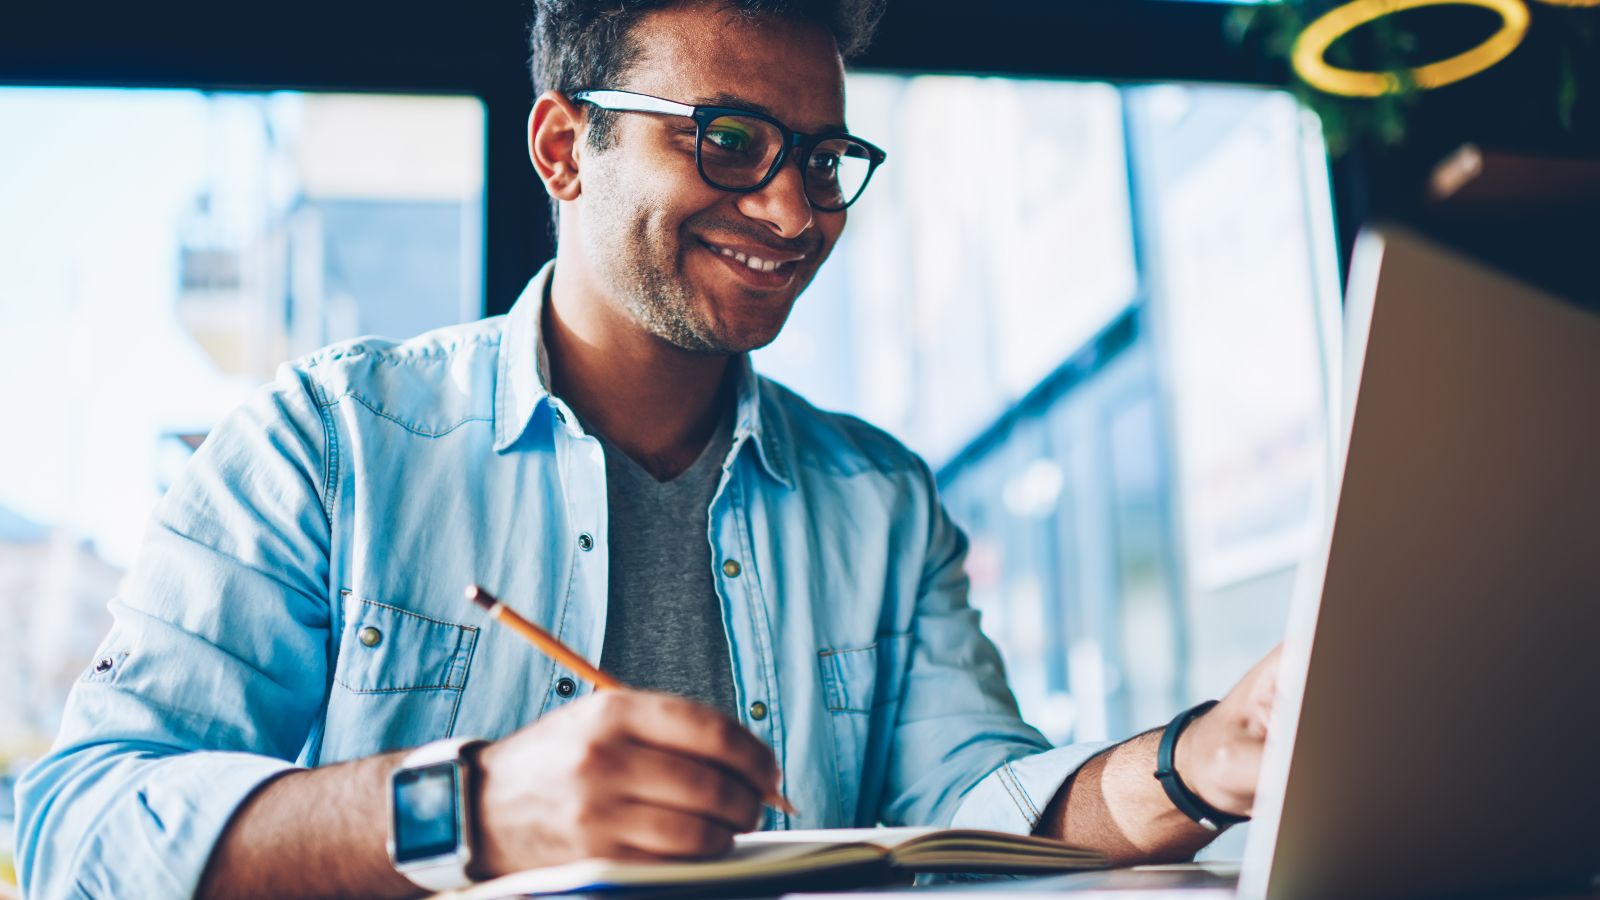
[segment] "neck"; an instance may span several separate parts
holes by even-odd
[[[574,267],[556,266],[541,327],[549,360],[552,389],[589,425],[657,476],[674,476],[691,466],[721,421],[725,403],[730,402],[729,357],[688,353],[648,333],[576,279],[563,274]]]

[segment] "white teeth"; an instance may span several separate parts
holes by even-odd
[[[777,261],[765,260],[756,256],[752,256],[727,248],[716,248],[721,255],[728,257],[756,271],[773,272],[781,263]]]

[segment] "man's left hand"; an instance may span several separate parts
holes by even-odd
[[[1186,785],[1203,800],[1222,813],[1249,816],[1253,811],[1263,749],[1270,722],[1282,649],[1281,644],[1264,658],[1214,707],[1193,721],[1181,734],[1175,752],[1175,767]]]

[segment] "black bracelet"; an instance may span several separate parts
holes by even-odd
[[[1219,701],[1211,700],[1200,704],[1180,714],[1166,727],[1159,746],[1155,776],[1161,783],[1168,798],[1178,810],[1206,829],[1215,832],[1232,825],[1248,821],[1250,817],[1232,815],[1218,810],[1208,804],[1185,785],[1175,768],[1174,761],[1176,744],[1180,734],[1189,723],[1216,705]]]

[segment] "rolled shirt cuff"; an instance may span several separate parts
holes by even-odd
[[[76,854],[78,890],[90,896],[123,897],[191,896],[195,893],[215,845],[238,807],[261,785],[284,772],[300,768],[291,762],[271,757],[235,752],[194,752],[161,760],[112,802]]]
[[[1061,787],[1082,765],[1098,754],[1114,746],[1114,742],[1089,742],[1069,745],[1008,761],[983,779],[967,793],[953,817],[949,827],[987,830],[1017,834],[1032,833],[1046,809]]]

